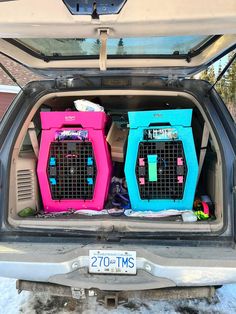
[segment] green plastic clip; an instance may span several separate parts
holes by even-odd
[[[149,181],[154,182],[156,182],[158,180],[157,175],[157,155],[149,155],[147,156],[148,160],[148,169]]]

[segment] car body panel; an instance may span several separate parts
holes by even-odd
[[[32,281],[49,282],[79,288],[97,288],[103,290],[139,290],[154,289],[175,286],[192,286],[217,285],[236,282],[236,252],[234,248],[226,247],[210,248],[168,246],[149,245],[144,243],[122,244],[91,244],[89,240],[81,244],[75,243],[70,244],[34,243],[17,243],[13,244],[5,243],[1,243],[0,248],[0,276],[23,279]],[[99,275],[89,274],[88,270],[89,264],[89,249],[116,250],[136,250],[137,254],[137,275]]]
[[[211,0],[206,1],[202,0],[195,1],[183,0],[174,0],[164,2],[160,0],[155,0],[139,1],[137,5],[137,0],[128,0],[118,14],[101,15],[99,19],[92,19],[91,16],[79,15],[72,15],[68,10],[63,1],[53,0],[49,1],[45,0],[22,0],[14,1],[0,2],[0,37],[25,37],[32,38],[36,37],[40,38],[51,37],[57,38],[78,37],[93,37],[97,35],[97,29],[106,27],[110,28],[110,33],[112,37],[120,38],[125,36],[129,37],[136,36],[162,36],[178,34],[178,35],[189,34],[231,34],[236,33],[236,4],[234,0],[217,1]]]

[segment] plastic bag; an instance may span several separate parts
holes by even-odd
[[[75,106],[78,111],[82,111],[97,112],[104,112],[104,108],[98,104],[94,103],[84,99],[80,99],[75,101],[74,102]]]

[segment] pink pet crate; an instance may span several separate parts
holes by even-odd
[[[54,212],[85,209],[101,210],[104,206],[104,202],[107,196],[111,177],[112,166],[104,131],[107,120],[106,114],[102,112],[68,112],[41,112],[42,131],[37,170],[38,178],[45,212]]]

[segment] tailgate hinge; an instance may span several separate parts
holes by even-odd
[[[107,40],[109,33],[109,29],[98,29],[98,31],[100,39],[100,44],[101,42],[100,49],[99,62],[100,70],[102,71],[106,71],[107,67]]]

